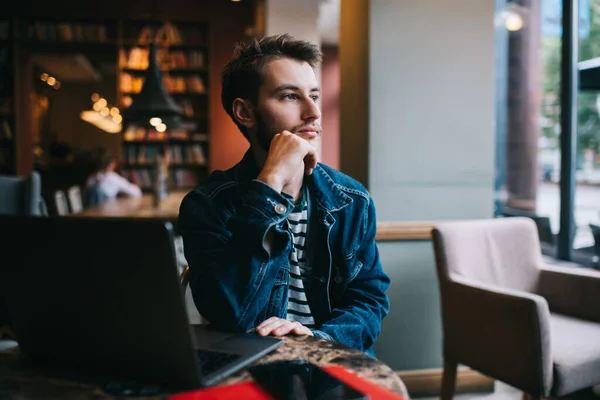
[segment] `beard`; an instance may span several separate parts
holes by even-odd
[[[274,127],[268,125],[265,121],[261,113],[257,109],[255,112],[255,116],[257,127],[257,138],[259,147],[263,150],[268,153],[270,146],[272,140],[274,136],[282,131]]]
[[[295,134],[302,129],[307,128],[307,124],[296,126],[292,128],[285,128],[275,127],[266,123],[261,113],[257,109],[255,112],[255,116],[257,127],[257,139],[259,147],[263,150],[268,153],[273,137],[285,130]],[[322,135],[322,129],[319,123],[315,124],[311,124],[310,126],[315,129],[319,137]]]

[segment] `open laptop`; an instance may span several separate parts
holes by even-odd
[[[189,325],[182,291],[179,287],[172,224],[160,221],[117,218],[91,218],[0,216],[0,292],[5,298],[20,348],[26,359],[69,366],[86,371],[97,371],[114,380],[136,380],[174,391],[210,386],[278,347],[283,342],[279,339],[254,335],[234,334],[194,328]]]

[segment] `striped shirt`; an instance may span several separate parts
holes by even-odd
[[[289,230],[293,238],[293,248],[289,258],[290,266],[290,281],[288,289],[288,306],[286,319],[289,321],[296,321],[309,328],[315,328],[315,322],[309,306],[304,288],[302,277],[302,269],[305,265],[306,261],[305,254],[305,242],[307,234],[307,230],[308,206],[303,196],[303,201],[294,208],[287,218]]]

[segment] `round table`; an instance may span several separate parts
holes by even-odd
[[[319,366],[334,365],[342,366],[357,375],[379,385],[408,399],[408,395],[404,384],[392,369],[380,361],[361,352],[344,346],[340,344],[311,336],[285,336],[282,345],[271,353],[257,361],[253,365],[277,361],[305,359]],[[0,398],[8,400],[47,400],[60,398],[65,400],[74,399],[92,399],[96,400],[117,398],[106,394],[99,386],[70,380],[51,378],[40,373],[25,363],[17,347],[0,352]],[[252,380],[247,370],[243,369],[225,380],[220,384],[229,384]],[[168,395],[148,397],[135,397],[139,399],[166,400]]]

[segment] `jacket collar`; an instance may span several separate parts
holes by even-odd
[[[329,212],[338,211],[353,202],[352,198],[342,191],[338,185],[319,163],[313,171],[312,175],[305,177],[305,181],[308,185],[311,196],[322,208]],[[233,167],[236,182],[247,182],[257,177],[261,170],[256,163],[251,149],[249,149],[239,163]]]

